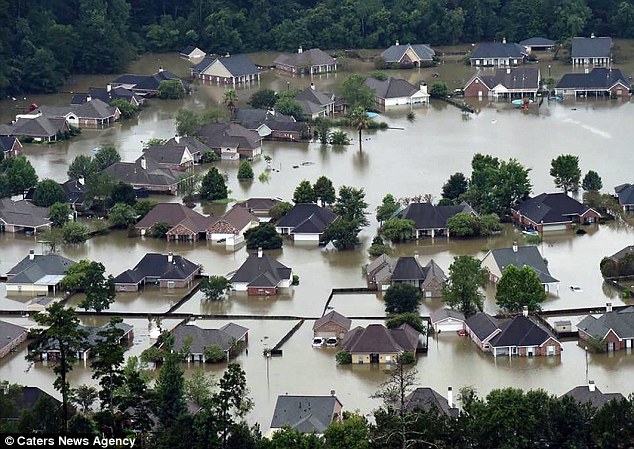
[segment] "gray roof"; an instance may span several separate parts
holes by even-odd
[[[306,127],[304,123],[298,122],[292,117],[274,111],[261,109],[252,109],[238,108],[235,112],[235,121],[250,130],[257,130],[260,126],[265,125],[273,131],[291,131],[300,132]]]
[[[197,134],[206,145],[211,148],[234,147],[253,150],[261,146],[262,137],[256,132],[248,129],[243,126],[236,123],[216,123],[212,124],[208,124],[199,129]]]
[[[594,68],[588,73],[565,73],[556,86],[557,89],[573,88],[580,89],[603,89],[607,90],[620,83],[629,89],[631,86],[631,82],[628,77],[619,69],[605,68]]]
[[[421,266],[416,258],[408,256],[406,257],[399,257],[394,268],[392,275],[392,281],[408,281],[412,280],[423,281],[426,277],[426,272],[425,268]]]
[[[241,231],[243,229],[250,223],[255,222],[259,222],[258,218],[252,214],[246,208],[233,205],[234,206],[222,215],[208,230],[213,233],[217,232],[221,233]]]
[[[65,274],[68,268],[77,262],[53,253],[44,255],[33,255],[33,259],[27,256],[11,269],[7,274],[9,279],[6,284],[33,284],[38,282],[47,277],[54,277],[58,283]]]
[[[258,67],[251,61],[247,55],[243,54],[237,54],[228,56],[216,58],[205,58],[199,63],[194,66],[192,70],[195,73],[201,73],[216,61],[218,61],[229,71],[231,75],[235,77],[256,74],[259,72]]]
[[[500,323],[501,332],[491,339],[490,343],[492,347],[503,347],[516,346],[520,347],[531,346],[540,346],[550,339],[556,338],[546,329],[542,327],[528,317],[522,315],[514,317],[511,321]]]
[[[572,216],[578,216],[582,215],[590,209],[565,193],[543,193],[535,197],[530,198],[512,207],[513,210],[517,211],[537,224],[541,223],[546,224],[572,222]]]
[[[411,203],[404,209],[397,214],[398,218],[407,219],[414,221],[415,229],[439,229],[446,228],[448,219],[459,213],[475,213],[468,204],[463,202],[462,204],[455,206],[440,206],[429,203]]]
[[[628,246],[627,246],[610,256],[610,259],[617,261],[627,255],[633,255],[634,253],[634,245],[630,245]]]
[[[276,429],[287,425],[301,432],[323,434],[325,430],[335,417],[337,408],[341,408],[341,404],[335,396],[303,396],[279,395],[277,400],[270,427]]]
[[[615,193],[617,194],[619,203],[623,206],[628,205],[634,205],[634,184],[625,183],[627,184],[622,184],[615,187]]]
[[[48,218],[48,208],[40,207],[34,205],[28,201],[22,200],[18,201],[14,201],[9,198],[2,198],[0,201],[0,220],[6,224],[11,225],[34,228],[50,225],[51,222]]]
[[[248,283],[251,287],[260,287],[277,286],[283,280],[290,279],[292,270],[274,259],[270,256],[264,254],[260,257],[256,254],[251,254],[247,259],[233,275],[230,282]]]
[[[133,91],[156,92],[161,82],[165,80],[176,80],[180,81],[186,89],[190,86],[179,77],[167,70],[161,69],[156,73],[151,75],[127,74],[122,75],[112,82],[113,85],[130,85]]]
[[[296,101],[304,102],[304,101],[316,104],[324,107],[331,104],[335,102],[333,95],[325,93],[315,89],[313,86],[307,88],[295,96]]]
[[[611,53],[613,45],[612,37],[593,37],[589,38],[581,37],[575,37],[572,39],[571,50],[571,57],[574,58],[599,57],[609,57]]]
[[[115,283],[125,284],[130,283],[137,283],[141,280],[147,277],[155,277],[161,280],[174,280],[178,281],[187,279],[196,273],[200,271],[200,266],[179,255],[172,255],[172,262],[168,262],[169,255],[156,253],[147,253],[137,264],[132,270],[128,270],[118,276],[114,279]]]
[[[205,216],[179,203],[159,203],[144,217],[134,226],[138,229],[146,229],[150,228],[156,223],[166,223],[173,227],[179,224],[183,224],[189,229],[194,232],[205,232],[217,219]]]
[[[599,409],[613,400],[618,401],[625,399],[625,397],[620,393],[602,393],[595,385],[594,391],[590,391],[589,386],[585,385],[581,386],[578,386],[565,393],[562,397],[566,396],[571,397],[581,404],[590,403],[594,408]]]
[[[608,333],[611,329],[620,339],[629,339],[634,338],[634,306],[630,306],[626,308],[618,311],[614,310],[606,313],[597,318],[591,315],[584,318],[577,326],[578,329],[595,338],[601,341]]]
[[[443,414],[450,417],[457,417],[459,410],[454,407],[450,407],[446,398],[445,398],[433,389],[428,387],[419,387],[408,394],[405,398],[405,409],[409,412],[413,412],[417,410],[426,411],[430,411],[434,410],[439,414]]]
[[[312,48],[314,49],[305,50],[300,53],[286,54],[282,54],[275,59],[274,64],[277,65],[282,65],[300,68],[306,68],[318,65],[333,65],[337,62],[330,55],[318,48]]]
[[[276,227],[285,228],[291,228],[293,233],[323,233],[327,226],[337,218],[336,214],[330,210],[313,203],[297,203],[276,225]]]
[[[383,51],[381,55],[387,63],[397,63],[401,61],[406,51],[410,48],[414,51],[420,60],[427,61],[432,61],[435,54],[435,52],[428,44],[408,44],[404,45],[393,45]]]
[[[518,268],[525,266],[531,267],[538,275],[542,284],[555,283],[559,281],[550,275],[548,267],[536,246],[523,246],[517,248],[517,252],[512,248],[506,248],[494,249],[490,251],[501,272],[510,265],[514,265]]]
[[[327,323],[334,323],[343,328],[347,331],[350,329],[352,321],[348,318],[334,310],[333,310],[316,320],[313,326],[313,330],[315,330]]]
[[[271,208],[283,201],[279,198],[269,197],[253,197],[246,200],[236,203],[236,206],[241,207],[247,208],[250,212],[259,211],[270,211]]]
[[[497,319],[483,312],[479,312],[468,318],[465,323],[468,328],[477,336],[480,341],[484,341],[492,335],[500,330]]]
[[[106,168],[105,172],[111,174],[116,180],[138,186],[154,186],[168,188],[178,184],[178,174],[170,169],[160,166],[157,162],[150,158],[146,158],[146,168],[142,168],[142,157],[133,162],[117,162]]]
[[[557,43],[553,40],[547,39],[548,38],[538,37],[534,37],[522,41],[521,40],[519,44],[525,46],[553,46]]]
[[[11,135],[32,137],[45,138],[54,137],[57,133],[68,129],[68,125],[66,119],[62,118],[56,118],[41,116],[34,118],[18,118],[15,123],[11,128],[10,133]]]
[[[490,90],[500,84],[508,89],[518,90],[535,89],[539,89],[539,69],[530,67],[516,67],[514,68],[506,68],[496,69],[495,75],[485,75],[483,71],[478,71],[467,84],[468,85],[476,78],[480,79]]]
[[[471,54],[471,59],[501,58],[521,58],[526,55],[526,51],[524,47],[516,43],[490,42],[492,43],[483,43]]]
[[[80,104],[72,104],[68,106],[55,106],[43,105],[29,113],[32,114],[42,113],[43,116],[54,118],[65,117],[70,114],[75,114],[81,119],[105,119],[114,116],[117,108],[112,106],[98,98],[94,98],[89,101],[83,102]]]
[[[4,347],[11,345],[14,341],[27,332],[27,329],[23,327],[4,321],[0,320],[0,352],[3,352]]]
[[[93,100],[98,99],[107,104],[111,104],[112,101],[120,99],[130,102],[134,99],[136,102],[140,103],[144,100],[142,96],[137,94],[133,91],[123,87],[119,86],[117,87],[111,87],[109,91],[107,87],[91,87],[88,93],[75,94],[71,100],[71,104],[81,104],[86,103],[89,97]]]
[[[143,156],[154,161],[159,164],[180,165],[185,154],[186,150],[186,146],[177,146],[157,145],[144,149],[142,156],[138,160]]]
[[[407,324],[403,324],[399,328],[393,329],[388,329],[381,324],[371,324],[364,328],[359,326],[348,332],[344,338],[343,343],[343,349],[348,352],[353,353],[401,353],[407,351],[415,353],[418,343],[419,332],[415,330]]]
[[[174,337],[174,349],[179,351],[182,347],[186,338],[191,337],[190,354],[203,354],[204,348],[211,345],[215,345],[219,347],[224,351],[229,351],[237,340],[241,338],[248,332],[247,328],[231,323],[220,329],[203,329],[194,324],[189,323],[185,324],[181,324],[172,330]]]
[[[373,261],[365,266],[365,271],[368,276],[373,278],[372,280],[377,283],[386,282],[391,280],[392,273],[394,268],[396,264],[395,260],[385,254],[382,254]]]
[[[376,92],[374,96],[385,99],[406,97],[410,97],[419,90],[405,79],[389,77],[383,81],[371,77],[366,79],[365,84]]]
[[[17,142],[19,147],[20,146],[21,146],[17,137],[11,136],[4,136],[0,135],[0,151],[6,152],[11,151],[16,143]]]
[[[465,317],[463,313],[456,310],[451,309],[447,308],[443,308],[438,310],[432,311],[430,314],[431,323],[434,324],[438,322],[442,321],[448,318],[451,318],[456,320],[465,321]]]

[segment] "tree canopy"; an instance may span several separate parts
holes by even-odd
[[[486,284],[488,277],[488,273],[481,265],[481,261],[471,256],[464,255],[455,257],[453,263],[449,266],[448,280],[443,288],[442,297],[444,302],[454,309],[458,310],[467,316],[472,315],[483,310],[484,296],[480,291]]]
[[[421,294],[419,289],[413,285],[406,283],[397,283],[390,286],[387,290],[384,296],[385,306],[386,313],[392,313],[401,314],[415,312],[418,308],[418,304]]]
[[[555,187],[561,188],[564,192],[578,192],[581,175],[581,171],[579,167],[579,157],[571,154],[565,154],[559,156],[551,161],[550,175],[554,178]]]
[[[540,303],[546,299],[547,295],[545,290],[535,270],[528,266],[524,266],[519,268],[511,264],[504,269],[502,276],[498,282],[496,290],[496,302],[498,306],[510,312],[519,312],[526,306],[531,311],[541,309]]]

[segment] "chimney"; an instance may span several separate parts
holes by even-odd
[[[107,92],[111,92],[112,87],[111,84],[107,84],[106,88]]]
[[[606,303],[606,312],[612,312],[613,308],[612,309],[612,304],[613,303],[610,302]]]
[[[506,70],[507,75],[508,74],[511,74],[511,69],[509,66]]]
[[[310,87],[312,90],[315,90],[315,86],[314,83],[311,82]]]
[[[585,68],[584,71],[585,74],[588,74],[589,72],[589,68]]]
[[[517,241],[514,241],[512,246],[513,252],[517,253],[518,251],[518,245]]]
[[[173,261],[173,254],[172,252],[168,252],[167,261],[168,263],[172,263]]]
[[[29,260],[34,260],[35,254],[34,255],[34,250],[32,249],[30,250],[29,251]]]
[[[91,95],[89,93],[86,97],[86,102],[90,102],[92,99]]]
[[[262,247],[258,247],[258,258],[262,258],[263,254],[263,252]]]
[[[395,45],[395,46],[399,46],[400,45],[398,40],[396,40]]]
[[[163,67],[161,66],[159,66],[158,72],[160,73],[164,71]]]
[[[85,183],[85,178],[83,177],[79,177],[77,181],[79,181],[77,182],[83,186]]]
[[[589,391],[591,392],[595,392],[596,388],[595,381],[591,380],[590,380],[588,384]]]
[[[416,262],[419,262],[419,254],[417,250],[414,254],[414,259],[415,257]]]
[[[303,49],[302,46],[299,46],[298,50],[298,54],[299,54],[303,53]]]
[[[423,82],[422,81],[419,85],[419,90],[424,93],[428,93],[427,86],[427,84]]]
[[[595,34],[593,33],[592,32],[590,37],[593,39],[595,38]]]
[[[174,139],[177,144],[180,143],[180,137],[177,133],[177,135],[175,135]]]
[[[448,386],[447,391],[447,400],[449,407],[450,408],[454,408],[453,401],[453,391],[452,386]]]
[[[317,197],[316,202],[319,207],[322,207],[323,205],[323,201],[321,197]]]
[[[528,308],[528,306],[523,306],[523,308],[522,312],[524,317],[528,317],[529,313]]]
[[[140,164],[142,169],[145,170],[147,169],[147,165],[145,156],[141,156],[140,160]]]
[[[502,42],[504,44],[508,43],[507,42],[506,37],[503,37]]]

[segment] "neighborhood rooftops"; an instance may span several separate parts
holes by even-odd
[[[2,198],[0,201],[0,221],[6,225],[10,226],[32,228],[36,228],[49,226],[51,222],[48,218],[48,209],[43,207],[36,206],[26,200],[14,201],[9,198]]]
[[[351,326],[352,320],[339,313],[334,310],[332,310],[314,322],[313,329],[314,330],[324,325],[324,324],[332,322],[345,329],[349,330]]]
[[[625,183],[615,187],[615,192],[618,197],[619,204],[622,206],[629,206],[634,205],[634,184]]]
[[[589,385],[578,386],[565,393],[562,397],[566,396],[571,397],[581,404],[591,404],[594,408],[599,409],[611,401],[620,401],[626,398],[620,393],[603,393],[597,388],[593,381],[589,381]]]
[[[427,274],[425,268],[420,265],[416,257],[399,257],[392,272],[392,281],[424,280]]]
[[[528,67],[517,67],[515,68],[506,68],[496,69],[495,74],[491,75],[486,75],[481,71],[477,72],[472,79],[478,78],[483,83],[490,89],[500,85],[509,90],[513,90],[538,89],[539,85],[539,80],[540,74],[539,69]],[[471,82],[469,80],[467,87]]]
[[[491,347],[530,346],[540,346],[551,338],[554,338],[552,334],[527,317],[521,315],[514,317],[511,321],[500,322],[501,332],[490,340]]]
[[[634,306],[631,306],[618,311],[613,310],[605,313],[598,318],[590,315],[584,318],[577,326],[580,331],[598,340],[603,340],[611,330],[619,339],[634,339]]]
[[[573,37],[571,45],[571,58],[578,58],[609,57],[613,46],[613,42],[611,37],[592,37],[588,38],[584,37]]]
[[[278,397],[270,427],[276,429],[288,425],[294,429],[306,433],[312,433],[323,434],[326,429],[329,425],[340,413],[342,405],[335,395],[327,396],[304,396],[280,395]]]
[[[200,266],[179,255],[152,253],[146,253],[133,269],[127,270],[116,277],[114,280],[116,284],[136,284],[146,277],[157,278],[160,280],[181,280],[189,278],[200,269]]]
[[[448,219],[459,213],[475,213],[471,207],[466,202],[456,206],[444,206],[434,205],[428,202],[423,203],[411,203],[405,209],[398,213],[398,218],[407,219],[414,221],[415,229],[435,229],[446,228]]]
[[[247,328],[238,325],[234,323],[229,323],[219,329],[207,329],[196,326],[195,324],[188,323],[177,326],[172,332],[174,336],[174,350],[181,350],[187,338],[191,337],[189,350],[190,354],[203,354],[205,348],[211,345],[215,345],[224,351],[228,351],[234,346],[236,342],[242,340],[248,332]]]
[[[428,387],[418,387],[405,397],[405,409],[410,412],[417,410],[424,411],[428,411],[435,410],[437,413],[456,418],[459,412],[458,408],[452,406],[454,404],[449,404],[448,400],[433,389]]]
[[[337,215],[328,209],[313,203],[298,203],[276,224],[276,228],[290,228],[292,233],[322,233],[328,225],[336,219]]]
[[[134,226],[138,229],[148,229],[157,223],[166,223],[172,227],[184,222],[189,229],[194,232],[205,232],[209,226],[215,222],[215,218],[205,216],[179,203],[159,203],[144,217]]]
[[[62,132],[68,129],[68,124],[65,118],[61,117],[56,118],[52,117],[39,116],[34,118],[18,118],[10,130],[10,135],[21,136],[25,136],[37,138],[44,138],[55,137],[58,132]]]
[[[564,193],[543,193],[535,197],[530,198],[511,208],[518,212],[523,216],[527,218],[535,224],[564,223],[572,222],[572,216],[581,216],[591,209]]]
[[[129,74],[125,74],[112,81],[112,85],[115,87],[121,86],[131,90],[150,93],[154,93],[157,91],[161,81],[170,80],[176,80],[181,82],[186,89],[188,86],[182,79],[171,72],[160,67],[158,72],[151,75]]]
[[[204,125],[197,134],[201,137],[205,144],[211,148],[234,147],[253,150],[261,146],[262,137],[255,132],[236,123],[216,123]]]
[[[247,259],[231,277],[231,283],[246,283],[250,286],[255,287],[275,287],[281,282],[290,278],[293,269],[286,266],[265,254],[258,253],[249,255]]]
[[[216,58],[212,58],[206,57],[192,68],[192,73],[202,73],[214,63],[217,61],[224,66],[231,76],[235,77],[255,74],[258,73],[258,67],[244,54],[237,54]]]
[[[343,343],[343,349],[348,352],[353,353],[385,353],[389,354],[394,353],[410,352],[415,353],[418,345],[419,332],[407,324],[403,324],[398,328],[388,329],[381,324],[371,324],[364,328],[359,326],[351,330],[345,337]]]

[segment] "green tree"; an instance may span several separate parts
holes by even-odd
[[[419,332],[424,333],[426,332],[426,329],[419,314],[414,312],[409,312],[407,313],[403,313],[396,315],[389,319],[386,323],[386,327],[389,329],[397,328],[406,323]]]
[[[224,92],[223,97],[223,102],[229,111],[231,119],[233,120],[235,111],[237,105],[238,99],[238,95],[234,89],[229,89]]]
[[[272,89],[264,88],[257,91],[253,94],[248,102],[249,105],[256,109],[270,109],[274,107],[277,100],[277,94]]]
[[[81,307],[87,310],[92,308],[97,312],[108,309],[110,304],[115,301],[115,295],[114,280],[112,276],[105,277],[105,268],[102,263],[88,260],[81,260],[81,261],[68,267],[65,275],[61,283],[64,288],[72,292],[85,292],[86,297],[80,304]]]
[[[275,104],[275,110],[279,113],[286,115],[291,116],[296,120],[301,122],[303,119],[303,113],[301,104],[292,98],[284,97],[279,97]]]
[[[4,185],[6,187],[0,189],[0,195],[6,197],[16,195],[23,195],[29,189],[36,186],[38,178],[34,168],[25,156],[5,158],[0,162],[0,186]]]
[[[348,145],[350,144],[350,140],[348,136],[345,131],[341,130],[336,130],[331,133],[330,134],[328,143],[332,145]]]
[[[332,242],[337,249],[342,250],[347,250],[354,249],[359,243],[358,235],[361,229],[359,226],[358,222],[343,218],[338,218],[327,226],[324,232],[324,242]]]
[[[293,207],[292,203],[286,202],[280,202],[271,208],[270,213],[271,217],[275,220],[278,220],[287,214]]]
[[[228,191],[225,180],[216,167],[212,167],[203,177],[201,181],[200,192],[199,192],[202,199],[209,200],[216,200],[228,198]]]
[[[249,162],[245,160],[240,164],[239,169],[237,175],[238,180],[252,180],[254,176],[254,173],[252,168]]]
[[[82,243],[86,241],[88,237],[88,231],[87,227],[80,223],[76,222],[68,222],[63,226],[62,231],[63,239],[64,243],[68,243],[72,244],[77,243]]]
[[[98,393],[95,387],[83,384],[73,390],[73,402],[80,406],[82,410],[82,413],[87,414],[90,409],[95,401],[98,397]]]
[[[78,179],[83,178],[85,181],[92,174],[96,171],[95,165],[92,158],[90,156],[82,155],[77,155],[73,160],[70,165],[68,169],[67,174],[70,179]]]
[[[56,202],[49,207],[48,216],[52,223],[52,226],[57,227],[63,227],[69,220],[69,216],[71,216],[73,212],[70,206],[65,202]]]
[[[149,236],[153,238],[161,239],[166,237],[167,232],[173,227],[167,223],[163,222],[157,222],[152,225],[149,232]]]
[[[461,172],[457,172],[452,175],[449,178],[442,188],[442,198],[444,198],[456,202],[461,196],[467,192],[469,185],[468,179]]]
[[[162,99],[181,99],[185,97],[186,92],[185,88],[180,80],[172,79],[167,80],[162,80],[159,84],[157,92],[157,96]]]
[[[443,82],[435,82],[430,86],[429,93],[432,97],[440,98],[444,98],[448,96],[448,89],[447,85]]]
[[[282,247],[283,243],[282,237],[278,234],[273,224],[264,222],[266,223],[260,223],[257,227],[247,230],[244,234],[247,244],[247,249],[255,249],[260,248],[268,250],[275,249],[279,249]]]
[[[109,196],[108,203],[112,205],[116,204],[121,203],[132,206],[136,205],[136,194],[132,185],[128,183],[122,182],[117,182],[113,186]]]
[[[368,116],[365,108],[359,107],[355,107],[350,113],[350,126],[357,129],[358,133],[359,149],[361,152],[362,148],[362,130],[368,128],[371,121]]]
[[[481,236],[489,236],[496,232],[500,231],[502,229],[501,227],[500,220],[497,214],[484,214],[479,217],[479,232]]]
[[[93,208],[99,210],[105,210],[105,206],[110,197],[116,183],[112,175],[102,171],[97,171],[89,176],[86,181],[85,190],[85,203],[89,208]]]
[[[137,213],[134,207],[124,203],[117,203],[109,210],[108,214],[109,220],[113,226],[120,228],[126,228],[130,225],[135,224],[136,222]]]
[[[60,184],[51,179],[44,179],[38,183],[33,192],[33,204],[42,207],[49,207],[58,202],[62,203],[66,201],[66,195]]]
[[[302,180],[296,188],[293,195],[293,202],[297,204],[304,203],[316,203],[316,197],[314,189],[310,182],[306,180]]]
[[[206,363],[217,363],[222,362],[227,360],[227,356],[225,351],[217,345],[212,344],[207,346],[203,349],[203,353],[205,358]]]
[[[365,201],[365,193],[363,188],[357,188],[349,186],[341,186],[339,189],[338,196],[334,205],[334,212],[340,216],[350,221],[357,223],[358,226],[362,227],[367,226],[369,222],[366,216],[368,204]]]
[[[603,186],[601,178],[598,173],[592,170],[589,170],[583,179],[582,184],[582,188],[586,191],[597,191],[601,190]]]
[[[195,135],[201,126],[201,121],[199,116],[193,111],[187,109],[181,108],[176,113],[174,117],[176,125],[176,131],[178,135],[183,136],[190,136]]]
[[[193,372],[191,377],[185,380],[185,395],[188,400],[200,406],[203,406],[211,400],[213,390],[216,384],[213,376],[208,376],[203,369],[198,369]]]
[[[478,311],[482,311],[484,299],[484,295],[480,292],[480,288],[484,288],[488,279],[488,274],[485,268],[481,267],[481,261],[471,256],[455,256],[453,263],[450,265],[448,279],[443,288],[442,297],[444,302],[454,309],[458,310],[467,316],[471,316]]]
[[[571,154],[565,154],[559,156],[551,161],[550,175],[554,178],[555,187],[561,188],[564,192],[574,192],[578,191],[581,175],[581,171],[579,167],[579,157]]]
[[[498,306],[509,312],[517,312],[522,311],[523,307],[527,306],[529,310],[538,310],[541,308],[540,304],[546,299],[547,294],[541,282],[537,273],[529,266],[525,266],[518,268],[511,264],[505,268],[499,281],[496,287],[496,302]]]
[[[155,200],[147,199],[143,199],[138,201],[134,204],[134,208],[137,215],[142,218],[146,215],[158,204]]]
[[[132,104],[128,101],[124,99],[115,99],[109,105],[118,108],[123,119],[128,119],[133,118],[137,111],[137,107]]]
[[[384,300],[386,305],[385,310],[387,313],[394,314],[400,314],[414,312],[418,309],[420,294],[420,290],[412,284],[404,283],[397,283],[390,286],[387,290],[384,296]]]
[[[62,402],[64,429],[67,429],[70,416],[70,403],[72,399],[72,389],[67,377],[77,359],[77,355],[79,351],[86,348],[86,332],[79,325],[79,320],[73,308],[66,308],[60,303],[55,303],[47,309],[48,314],[34,314],[34,319],[42,328],[32,330],[32,335],[35,339],[30,347],[30,351],[27,355],[27,360],[36,361],[44,354],[51,345],[57,348],[59,355],[57,361],[53,366],[56,379],[53,385],[62,395]]]
[[[124,346],[120,343],[125,331],[119,325],[124,321],[119,317],[113,317],[105,328],[97,333],[97,337],[91,351],[92,355],[91,368],[93,371],[92,379],[99,379],[99,384],[101,388],[99,395],[101,410],[108,410],[112,413],[114,412],[116,391],[123,386],[125,382],[124,367]]]
[[[331,449],[370,449],[369,434],[369,424],[364,416],[356,413],[349,413],[345,412],[343,421],[333,421],[324,432],[325,446]]]
[[[156,381],[155,391],[156,397],[156,415],[162,429],[170,429],[177,421],[180,417],[186,413],[186,406],[184,398],[185,385],[183,373],[180,363],[182,360],[182,354],[168,350],[164,353],[163,362]]]
[[[447,219],[447,228],[450,235],[457,237],[469,237],[478,236],[480,233],[479,218],[470,213],[459,213]]]
[[[381,224],[387,220],[393,217],[400,207],[394,196],[391,194],[386,194],[382,200],[382,204],[376,208],[376,217],[377,221]]]
[[[200,289],[204,294],[206,299],[212,301],[218,301],[224,299],[225,295],[230,287],[231,283],[228,279],[223,276],[210,276],[203,279],[200,283]]]
[[[313,187],[313,191],[316,198],[321,200],[324,204],[334,204],[336,197],[336,193],[335,189],[331,180],[325,176],[320,176],[314,184]]]
[[[395,218],[390,218],[382,225],[382,235],[387,239],[393,242],[402,242],[411,239],[415,229],[415,224],[412,220]]]
[[[318,117],[315,121],[315,129],[317,134],[317,138],[318,138],[321,144],[325,145],[329,143],[330,135],[330,130],[332,126],[332,123],[330,119],[326,117]]]
[[[218,383],[218,390],[213,396],[211,402],[215,410],[220,431],[220,439],[225,447],[231,430],[237,423],[237,420],[243,418],[253,408],[253,400],[248,396],[249,392],[245,373],[239,365],[235,363],[230,363]]]
[[[374,107],[374,103],[375,91],[365,83],[366,78],[362,75],[358,74],[349,74],[343,82],[340,89],[341,96],[345,98],[348,104],[351,109],[361,109],[365,111]]]
[[[100,148],[95,155],[94,160],[94,169],[99,172],[104,170],[113,164],[121,161],[121,157],[120,155],[114,146],[109,145]]]

